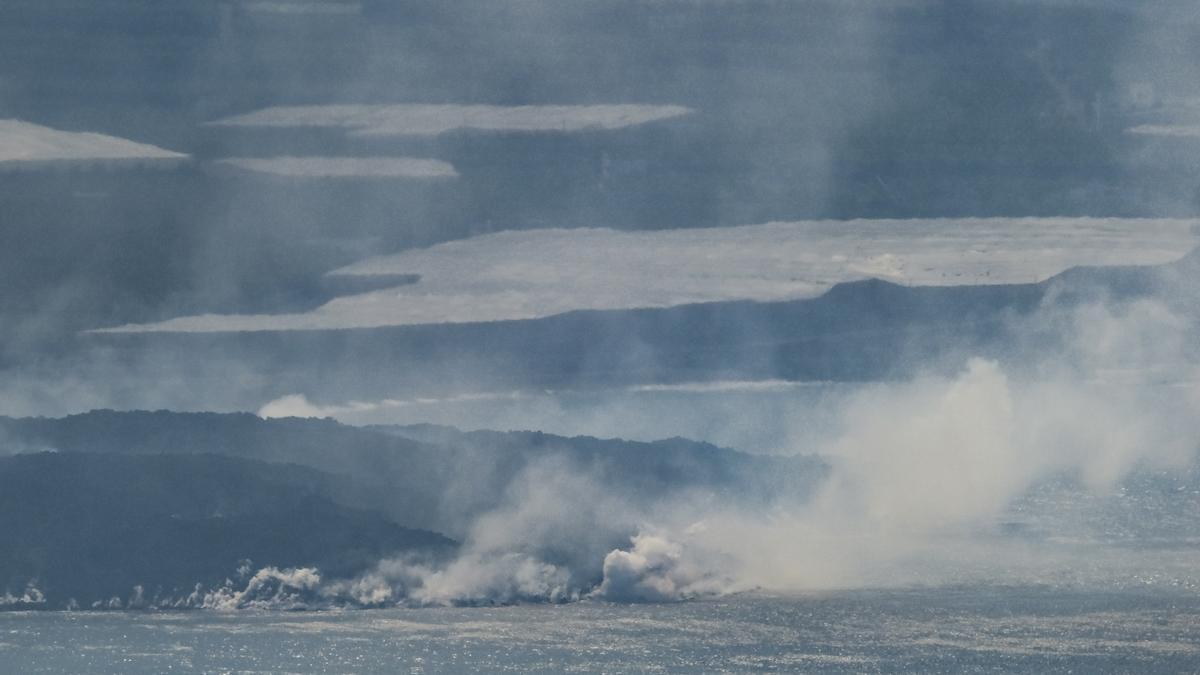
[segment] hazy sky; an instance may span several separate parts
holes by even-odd
[[[329,399],[408,397],[411,391],[317,391],[319,373],[290,393],[274,391],[263,382],[347,357],[351,350],[308,335],[276,335],[272,370],[262,370],[260,344],[232,336],[204,356],[178,335],[127,338],[86,332],[115,327],[185,330],[340,329],[524,319],[583,309],[618,310],[728,300],[812,298],[840,281],[874,277],[910,284],[1041,280],[1075,264],[1164,262],[1192,247],[1199,183],[1190,130],[1200,123],[1193,73],[1195,12],[1183,2],[1135,8],[1108,2],[534,2],[237,2],[150,4],[108,0],[95,3],[9,2],[0,12],[0,365],[7,383],[0,398],[10,412],[65,411],[100,405],[149,405],[147,390],[185,408],[255,408],[282,393]],[[434,379],[468,391],[526,386],[521,369],[448,363]],[[629,382],[660,379],[662,370],[632,356],[619,365]],[[964,218],[1065,218],[1083,229],[1022,220],[979,228]],[[725,380],[779,375],[734,365]],[[586,369],[590,356],[577,354],[559,369]],[[1088,221],[1114,217],[1178,221]]]

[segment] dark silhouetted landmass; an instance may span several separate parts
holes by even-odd
[[[295,418],[266,420],[247,414],[99,411],[62,418],[0,418],[0,448],[11,455],[0,459],[0,531],[7,535],[0,557],[0,592],[15,592],[34,581],[50,606],[61,606],[72,598],[83,604],[128,597],[135,584],[148,596],[178,600],[198,583],[208,589],[235,572],[245,558],[260,567],[316,567],[328,578],[348,578],[392,554],[443,556],[455,546],[450,538],[466,538],[481,516],[505,508],[513,493],[533,483],[550,489],[583,481],[599,494],[641,512],[682,496],[700,502],[759,508],[805,498],[828,469],[815,457],[757,456],[680,438],[647,443],[522,432],[462,432],[444,427],[351,427],[329,420]],[[627,542],[635,523],[599,519],[586,547],[563,541],[542,552],[549,559],[599,561],[609,549]],[[595,506],[581,501],[584,513]]]
[[[0,530],[5,536],[0,552],[0,590],[16,593],[33,583],[45,597],[46,607],[60,608],[73,599],[84,608],[117,597],[128,607],[136,586],[141,586],[145,604],[167,604],[185,599],[197,587],[216,588],[246,563],[252,571],[266,566],[319,568],[322,573],[338,578],[360,573],[383,556],[405,554],[444,556],[454,550],[454,542],[431,532],[402,528],[378,513],[347,508],[329,499],[339,479],[304,467],[260,462],[206,454],[168,455],[135,455],[59,452],[42,452],[0,458]]]

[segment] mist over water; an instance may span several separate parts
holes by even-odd
[[[387,562],[370,577],[375,582],[393,580],[402,590],[384,595],[423,603],[472,603],[535,598],[558,601],[583,597],[643,601],[675,600],[756,588],[780,591],[978,582],[1066,584],[1084,586],[1160,584],[1196,588],[1194,551],[1130,550],[1133,541],[1111,540],[1112,528],[1102,523],[1082,524],[1029,501],[1044,492],[1099,502],[1117,492],[1135,470],[1151,474],[1187,472],[1193,468],[1197,397],[1194,385],[1168,391],[1076,383],[1013,383],[995,363],[976,360],[956,379],[932,379],[868,389],[850,397],[843,410],[845,434],[811,449],[830,462],[832,472],[811,497],[785,501],[768,511],[739,506],[737,496],[714,504],[683,501],[658,506],[653,513],[627,514],[569,471],[541,470],[519,490],[520,506],[503,508],[478,521],[467,539],[469,552],[445,570],[429,571]],[[638,535],[603,557],[600,586],[590,587],[597,561],[584,558],[565,568],[520,554],[546,548],[565,538],[575,542],[623,522],[638,525]],[[1181,541],[1196,536],[1195,531],[1179,531]],[[1195,502],[1175,505],[1189,513]],[[578,515],[581,507],[598,521]],[[1137,510],[1133,503],[1115,509]],[[1015,525],[1028,531],[1006,532]]]
[[[600,427],[615,434],[623,417],[611,398],[654,393],[653,414],[663,413],[662,426],[642,433],[663,435],[701,397],[718,397],[703,408],[717,430],[744,417],[773,424],[773,432],[742,433],[742,440],[770,437],[758,452],[815,455],[830,467],[815,487],[797,485],[764,503],[749,494],[682,494],[633,506],[583,467],[549,460],[529,466],[510,484],[500,504],[469,521],[459,533],[465,549],[444,567],[400,558],[381,563],[364,576],[324,587],[325,602],[424,605],[598,599],[641,602],[687,599],[753,589],[785,592],[924,584],[1046,584],[1074,588],[1196,588],[1194,542],[1200,532],[1187,521],[1196,514],[1195,457],[1200,400],[1188,335],[1191,324],[1164,302],[1139,300],[1131,303],[1085,304],[1061,320],[1071,327],[1061,350],[1028,354],[1017,369],[974,357],[956,371],[876,384],[800,386],[776,382],[657,386],[600,394],[566,414],[553,393],[480,396],[466,402],[506,408],[504,418],[522,428],[544,429],[563,424],[568,435]],[[442,406],[461,416],[464,399],[397,401],[320,408],[298,396],[264,406],[262,416],[331,414],[381,423],[403,421],[413,408],[435,417]],[[1170,525],[1149,529],[1136,521],[1148,518]],[[1156,491],[1177,495],[1165,504],[1155,502]]]

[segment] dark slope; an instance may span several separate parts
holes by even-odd
[[[1150,297],[1163,301],[1174,310],[1195,318],[1200,317],[1200,247],[1174,262],[1157,266],[1085,267],[1072,268],[1048,280],[1043,285],[1045,294],[1054,304],[1065,305],[1096,300],[1119,301]]]
[[[164,411],[117,412],[104,410],[58,419],[33,418],[0,420],[0,439],[6,433],[10,446],[15,448],[108,453],[165,454],[212,453],[253,460],[299,464],[345,477],[337,483],[336,493],[343,503],[363,507],[382,508],[400,524],[418,527],[436,526],[437,485],[446,481],[444,464],[436,459],[441,450],[406,439],[356,430],[329,420],[306,419],[264,420],[251,414],[179,413]]]
[[[663,495],[685,489],[706,491],[714,495],[765,503],[783,497],[803,498],[826,473],[827,465],[814,455],[789,457],[750,455],[707,443],[678,438],[647,442],[595,438],[586,436],[567,437],[532,431],[483,431],[463,432],[450,427],[429,425],[375,426],[368,428],[425,442],[456,448],[468,466],[488,466],[492,475],[501,474],[506,481],[521,468],[551,458],[566,462],[577,470],[624,494],[631,499],[644,501],[648,495]]]
[[[132,595],[135,584],[143,587],[146,601],[185,598],[198,584],[211,589],[236,573],[243,560],[253,560],[253,568],[314,566],[330,577],[358,574],[383,556],[406,553],[440,556],[451,553],[455,543],[432,532],[401,528],[379,514],[346,508],[329,499],[335,478],[304,467],[261,463],[213,455],[151,455],[60,453],[27,454],[0,458],[0,532],[4,532],[4,546],[0,548],[0,588],[17,594],[31,581],[46,595],[46,607],[59,608],[72,598],[84,606],[116,596],[124,599]]]
[[[812,458],[759,457],[683,439],[644,443],[588,438],[566,438],[537,433],[503,434],[444,432],[415,439],[389,428],[355,428],[327,420],[297,419],[264,420],[249,414],[97,411],[58,419],[34,418],[0,418],[0,434],[10,448],[102,453],[135,453],[148,454],[213,453],[259,460],[300,464],[344,476],[331,484],[332,495],[342,503],[382,511],[398,523],[459,536],[476,516],[499,505],[510,485],[532,466],[553,461],[557,470],[597,481],[599,485],[642,505],[686,491],[717,497],[734,493],[762,499],[801,497],[825,469]]]

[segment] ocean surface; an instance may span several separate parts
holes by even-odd
[[[788,595],[746,594],[671,604],[621,605],[587,602],[564,605],[301,612],[0,612],[0,673],[327,672],[344,673],[509,672],[912,672],[933,673],[1000,672],[1200,672],[1200,595],[1191,592],[1070,590],[1030,587],[969,587],[847,591]]]

